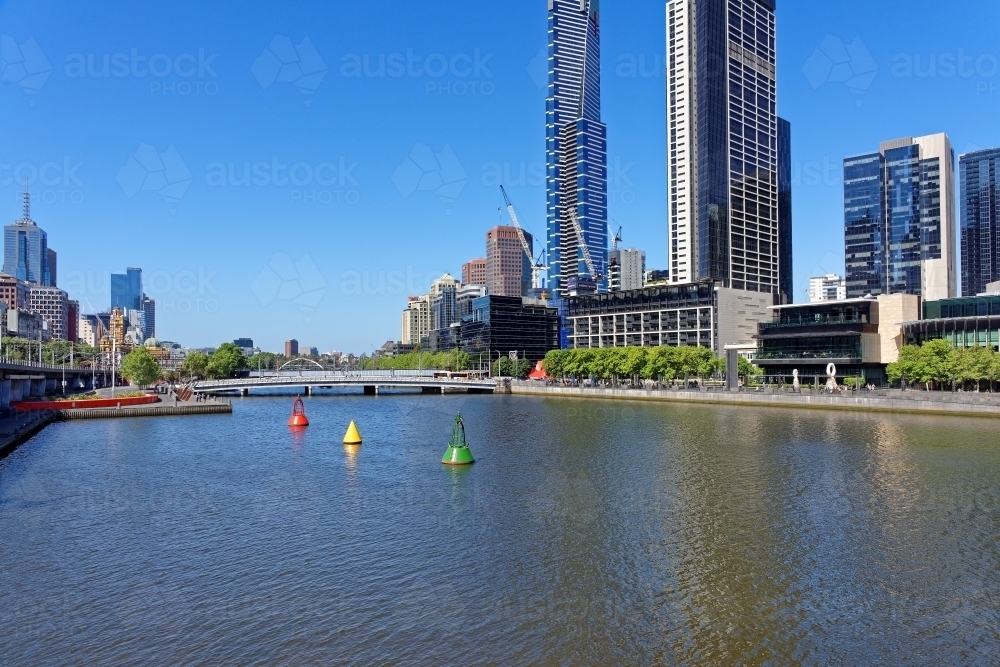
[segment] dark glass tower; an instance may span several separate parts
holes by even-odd
[[[782,290],[780,257],[782,243],[790,244],[790,216],[784,242],[779,227],[779,173],[778,119],[776,115],[776,67],[774,2],[765,0],[670,0],[667,5],[668,226],[671,282],[680,284],[711,278],[730,288],[771,293],[777,298]]]
[[[984,293],[989,283],[1000,281],[1000,177],[1000,149],[991,149],[962,155],[960,159],[961,209],[962,295],[969,296]]]
[[[598,0],[549,0],[549,90],[546,113],[547,205],[547,247],[549,288],[557,298],[564,295],[570,280],[590,274],[567,208],[574,207],[597,273],[604,277],[607,263],[607,188],[606,127],[601,121],[600,96],[600,16]],[[603,290],[606,284],[603,279],[597,286]]]
[[[111,308],[121,308],[127,317],[129,310],[142,310],[143,291],[142,286],[142,270],[138,268],[127,268],[125,274],[111,274]]]
[[[931,300],[953,297],[957,292],[954,256],[954,155],[947,135],[940,134],[924,137],[902,139],[883,143],[877,153],[848,158],[844,163],[845,245],[848,298],[897,293],[913,294]]]
[[[778,117],[778,231],[779,285],[782,303],[793,303],[794,291],[792,232],[791,133],[791,124],[787,121]]]

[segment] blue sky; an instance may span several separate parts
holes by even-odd
[[[34,216],[59,254],[59,285],[99,311],[109,303],[107,274],[135,265],[144,268],[147,292],[158,301],[158,336],[195,347],[244,336],[273,351],[289,336],[319,349],[364,352],[397,335],[407,294],[424,292],[431,279],[484,252],[486,230],[498,221],[499,181],[505,182],[528,230],[544,238],[544,69],[538,70],[546,39],[546,3],[541,0],[396,2],[88,3],[45,0],[0,3],[5,84],[0,89],[0,220],[19,218],[19,179],[30,178]],[[843,269],[841,159],[870,151],[885,139],[947,131],[958,153],[1000,145],[999,4],[973,0],[945,12],[940,2],[891,0],[814,3],[781,1],[778,9],[779,113],[793,123],[796,300],[802,300],[809,275]],[[663,1],[602,2],[603,115],[608,127],[610,218],[624,228],[625,244],[645,249],[650,268],[666,267]]]

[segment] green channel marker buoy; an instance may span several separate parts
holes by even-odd
[[[474,463],[474,459],[467,443],[463,420],[460,413],[456,416],[452,436],[447,450],[441,462],[447,465],[468,465]]]

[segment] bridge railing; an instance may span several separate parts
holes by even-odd
[[[88,373],[92,371],[91,367],[84,368],[77,366],[32,362],[5,357],[0,357],[0,365],[4,366],[27,369],[32,369],[56,371],[62,371],[62,370]],[[96,371],[104,373],[110,373],[112,369],[108,366],[98,365]]]
[[[493,379],[449,378],[436,378],[432,376],[418,375],[403,376],[399,375],[361,375],[348,373],[335,375],[321,376],[317,375],[307,376],[271,376],[199,381],[195,383],[195,387],[207,386],[212,387],[244,387],[254,385],[288,385],[295,386],[303,384],[326,383],[333,385],[338,384],[399,384],[411,381],[421,384],[440,384],[444,385],[455,384],[493,384]]]

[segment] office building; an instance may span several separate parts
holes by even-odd
[[[973,296],[986,291],[989,283],[1000,280],[1000,177],[1000,149],[990,149],[962,155],[959,160],[961,246],[962,272],[962,296]]]
[[[156,305],[155,300],[147,297],[144,294],[141,303],[141,308],[145,317],[145,330],[147,338],[156,338]]]
[[[622,292],[581,296],[567,299],[567,318],[571,328],[569,348],[580,348],[684,346],[707,347],[720,355],[727,345],[747,344],[752,342],[759,322],[766,321],[770,316],[768,309],[773,303],[773,296],[767,293],[750,292],[723,287],[718,281],[703,281],[686,285],[664,285]]]
[[[445,328],[458,321],[455,313],[457,293],[462,284],[449,274],[446,273],[432,282],[429,294],[430,300],[430,317],[429,326],[430,330]]]
[[[78,340],[81,342],[94,348],[98,348],[101,340],[104,336],[106,330],[102,321],[97,315],[84,315],[79,315],[78,324]]]
[[[988,293],[968,297],[922,302],[922,319],[905,323],[904,330],[907,344],[918,345],[931,340],[944,339],[956,348],[969,347],[990,347],[997,350],[1000,345],[1000,289],[987,288]],[[1000,288],[1000,285],[990,287]]]
[[[498,354],[507,357],[514,351],[519,358],[535,362],[543,359],[548,351],[559,348],[559,314],[557,310],[533,299],[489,295],[474,300],[472,314],[463,318],[459,330],[461,349],[472,356],[485,355],[495,359]]]
[[[640,289],[644,286],[645,270],[645,252],[641,250],[613,248],[609,253],[608,268],[608,290],[614,292]]]
[[[32,285],[29,292],[29,309],[42,316],[43,321],[47,323],[51,338],[57,340],[68,340],[68,321],[69,309],[67,293],[56,287],[49,287],[37,285]]]
[[[8,309],[17,310],[15,309],[30,310],[30,285],[24,281],[18,279],[11,275],[0,273],[0,301],[2,301],[7,305]]]
[[[546,109],[547,227],[548,285],[554,296],[561,297],[569,290],[569,280],[584,276],[591,278],[575,226],[569,213],[570,209],[575,211],[582,236],[598,274],[606,275],[608,237],[607,222],[607,167],[606,126],[601,122],[600,21],[598,0],[548,0],[548,17],[549,88]],[[602,281],[595,287],[605,289]]]
[[[67,340],[71,342],[76,342],[79,337],[79,321],[80,309],[79,302],[74,300],[67,301]]]
[[[466,262],[462,267],[462,283],[465,285],[481,285],[485,286],[487,283],[487,258],[478,258]]]
[[[30,196],[26,184],[23,196],[23,205],[22,218],[4,228],[4,257],[3,272],[31,284],[48,286],[52,284],[47,262],[48,258],[47,235],[30,217]]]
[[[824,276],[810,278],[809,295],[810,304],[825,301],[839,301],[847,299],[847,291],[846,280],[840,276],[835,274],[828,274]]]
[[[298,341],[294,339],[286,340],[284,350],[284,356],[289,359],[297,357],[299,354],[299,348]]]
[[[772,381],[781,379],[791,384],[795,369],[799,372],[800,382],[805,385],[826,384],[828,363],[836,366],[838,381],[849,377],[862,379],[862,384],[887,385],[886,366],[898,360],[904,341],[903,324],[919,317],[919,296],[898,293],[889,295],[869,296],[863,298],[795,305],[773,306],[771,320],[760,324],[757,337],[758,349],[755,362]]]
[[[6,312],[7,318],[7,335],[37,341],[48,342],[51,338],[51,333],[42,316],[38,313],[28,310],[16,308],[8,308]]]
[[[119,308],[125,311],[142,309],[143,290],[142,285],[142,270],[138,268],[127,268],[125,274],[111,274],[111,309]]]
[[[238,338],[233,341],[233,344],[238,348],[245,353],[252,352],[254,349],[254,341],[250,338]]]
[[[790,122],[778,117],[777,121],[778,169],[778,262],[780,304],[791,304],[794,299],[794,287],[792,201],[792,173],[791,128]]]
[[[469,284],[460,288],[456,296],[456,321],[460,321],[466,316],[472,314],[472,305],[475,300],[488,294],[485,285]]]
[[[51,248],[47,248],[47,268],[49,279],[49,285],[54,287],[58,285],[57,278],[57,266],[58,262],[57,257],[57,252]]]
[[[532,262],[524,251],[516,228],[512,226],[497,226],[488,231],[486,237],[487,254],[486,261],[486,282],[487,290],[490,295],[517,297],[525,296],[531,288],[531,270]],[[533,237],[527,232],[523,232],[530,251],[533,252]]]
[[[790,273],[789,257],[782,262],[781,251],[791,247],[790,215],[779,221],[779,181],[784,173],[786,202],[790,202],[790,166],[780,162],[790,156],[790,126],[776,117],[776,72],[774,0],[671,0],[667,5],[667,49],[668,230],[671,282],[678,285],[712,279],[723,287],[772,294],[777,301],[789,278],[782,278],[782,266]]]
[[[431,295],[426,295],[409,297],[407,309],[403,312],[402,321],[402,335],[401,344],[417,346],[428,336],[431,329]]]
[[[141,346],[148,338],[152,337],[147,334],[145,315],[144,310],[132,309],[124,312],[127,324],[127,338],[136,346]]]
[[[955,262],[955,219],[954,153],[946,133],[916,138],[906,138],[882,143],[878,152],[847,158],[844,162],[845,237],[847,296],[852,299],[872,295],[903,293],[916,295],[928,300],[937,300],[957,296],[957,278]]]

